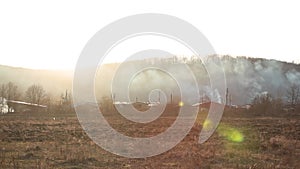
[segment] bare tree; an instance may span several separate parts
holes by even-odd
[[[17,100],[19,99],[21,95],[19,91],[18,90],[18,86],[11,82],[10,82],[8,83],[7,84],[7,91],[8,95],[7,99],[10,100]]]
[[[254,103],[253,104],[250,110],[253,110],[254,112],[255,113],[263,115],[267,115],[268,114],[273,116],[276,115],[280,115],[280,113],[283,113],[283,100],[280,98],[275,98],[271,95],[269,94],[266,94],[255,97],[255,98],[252,103]]]
[[[31,103],[40,104],[44,101],[43,100],[46,96],[46,95],[45,91],[41,85],[39,85],[33,84],[35,85],[31,85],[27,90],[25,94],[26,96],[26,100]]]
[[[67,89],[64,94],[63,92],[61,95],[61,101],[60,108],[62,112],[69,112],[71,111],[73,107],[72,106],[73,104],[72,99],[72,95],[70,91],[69,93]]]
[[[0,97],[6,98],[7,96],[7,86],[4,84],[2,84],[0,90]]]
[[[47,106],[47,112],[51,112],[54,111],[55,107],[55,103],[54,103],[55,101],[52,95],[50,94],[52,93],[46,93],[43,100],[43,104]]]
[[[21,94],[18,89],[18,86],[16,85],[12,82],[8,82],[7,84],[2,84],[0,90],[0,97],[3,97],[9,100],[18,100],[20,98]]]
[[[300,95],[300,89],[299,85],[293,84],[292,84],[287,91],[287,96],[288,102],[291,106],[295,106],[298,103]]]

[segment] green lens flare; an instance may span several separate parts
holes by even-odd
[[[234,128],[226,126],[220,126],[218,132],[219,130],[220,135],[224,137],[228,140],[234,142],[243,142],[244,140],[244,135],[238,130]]]

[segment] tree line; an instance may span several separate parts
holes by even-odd
[[[63,92],[60,97],[61,98],[56,98],[51,95],[51,94],[46,92],[42,85],[38,84],[33,84],[28,87],[25,91],[21,91],[18,87],[17,85],[12,82],[8,82],[0,85],[0,97],[7,99],[9,101],[22,101],[27,102],[33,104],[42,105],[46,105],[47,107],[47,111],[71,111],[72,109],[72,97],[71,93],[67,89],[64,94]]]
[[[287,89],[286,94],[286,101],[285,101],[281,98],[274,98],[271,94],[267,93],[262,94],[258,95],[254,98],[252,102],[252,106],[250,110],[250,112],[261,115],[272,114],[277,114],[291,112],[299,112],[300,110],[300,85],[293,84]]]

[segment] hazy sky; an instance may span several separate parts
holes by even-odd
[[[80,53],[87,41],[99,30],[106,25],[116,20],[126,16],[142,13],[161,13],[176,16],[189,22],[198,28],[208,39],[212,44],[218,54],[229,54],[234,56],[238,55],[269,58],[280,60],[300,62],[300,9],[300,4],[296,1],[256,1],[252,0],[247,2],[223,0],[217,1],[195,1],[191,2],[187,1],[161,0],[142,1],[138,0],[116,1],[112,0],[104,2],[96,1],[50,1],[46,2],[36,1],[10,1],[0,1],[0,49],[1,65],[8,65],[39,69],[73,69]]]

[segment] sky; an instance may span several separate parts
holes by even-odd
[[[124,17],[136,14],[147,13],[161,13],[175,16],[189,22],[200,30],[210,42],[218,54],[228,54],[234,56],[243,56],[258,57],[300,63],[300,24],[299,19],[300,13],[298,1],[263,1],[253,0],[249,1],[231,0],[190,1],[158,0],[145,1],[135,0],[120,1],[112,0],[104,2],[98,1],[75,1],[77,0],[63,1],[56,0],[48,1],[0,1],[0,64],[5,65],[37,69],[65,69],[73,70],[80,54],[85,45],[94,34],[106,25]],[[120,52],[120,57],[124,57]]]

